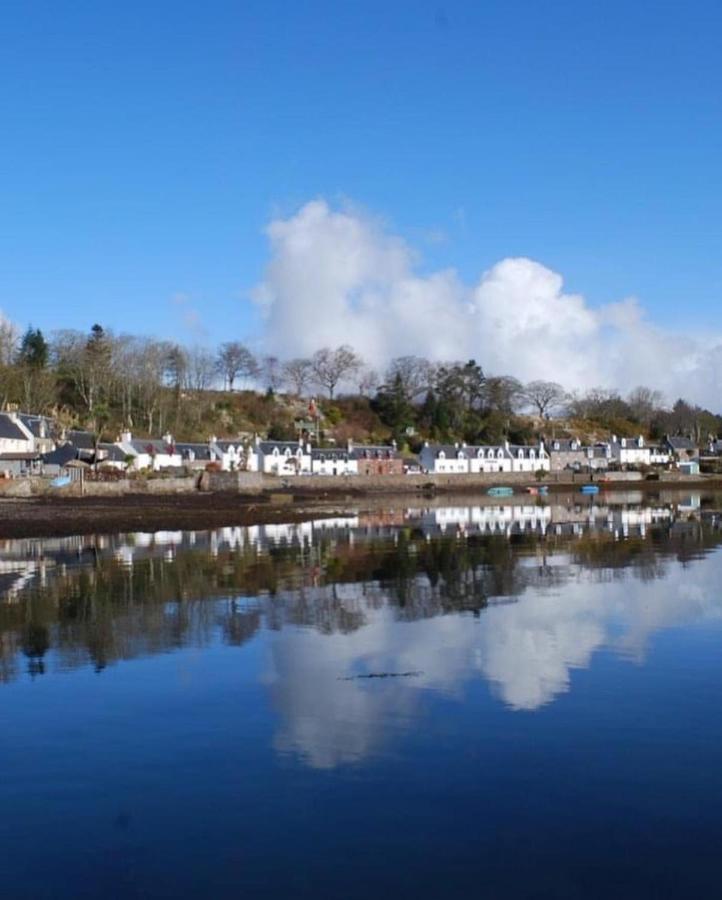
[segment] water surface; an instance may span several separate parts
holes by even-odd
[[[570,497],[555,505],[519,499],[504,505],[422,505],[296,525],[2,542],[0,548],[0,828],[4,897],[137,897],[681,897],[718,892],[722,830],[722,526],[720,497],[628,494],[607,499]]]

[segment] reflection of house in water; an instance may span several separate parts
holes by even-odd
[[[625,538],[631,536],[645,537],[650,527],[669,523],[673,517],[673,510],[666,506],[652,507],[593,504],[587,507],[578,506],[565,508],[559,507],[554,508],[551,533],[557,536],[567,535],[580,537],[588,533],[610,533],[616,538]]]
[[[516,505],[454,507],[442,507],[432,510],[426,523],[434,527],[442,534],[449,530],[456,530],[468,533],[497,534],[508,535],[532,531],[543,536],[551,520],[551,507],[533,504]]]

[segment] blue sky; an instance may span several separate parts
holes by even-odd
[[[313,198],[352,203],[381,218],[415,248],[421,272],[452,266],[470,283],[504,256],[527,256],[564,275],[566,290],[583,293],[593,307],[636,294],[654,322],[666,328],[714,329],[722,290],[720,231],[722,126],[722,4],[716,3],[614,2],[306,2],[43,2],[6,0],[0,11],[0,174],[0,310],[23,326],[86,328],[97,320],[116,329],[193,341],[259,336],[258,309],[246,299],[270,259],[264,228],[272,217],[288,217]],[[187,327],[190,309],[199,312],[202,331]]]

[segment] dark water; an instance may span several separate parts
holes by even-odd
[[[543,898],[719,896],[722,877],[722,526],[720,497],[659,497],[644,506],[632,495],[609,502],[572,499],[557,506],[421,507],[303,525],[184,533],[0,543],[0,881],[3,897]]]

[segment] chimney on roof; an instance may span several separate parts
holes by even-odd
[[[174,442],[173,437],[170,433],[167,433],[161,437],[164,443],[170,446],[172,446]]]
[[[125,443],[130,443],[132,440],[132,434],[130,430],[126,430],[120,433],[120,442]]]

